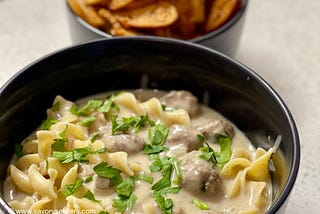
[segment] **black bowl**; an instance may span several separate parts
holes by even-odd
[[[281,133],[282,139],[280,148],[284,156],[287,170],[283,170],[273,178],[275,192],[273,203],[267,213],[274,213],[283,211],[297,176],[300,158],[300,149],[298,133],[293,119],[288,109],[277,93],[260,77],[248,68],[220,53],[192,43],[154,37],[121,37],[109,39],[99,40],[64,49],[49,55],[33,63],[19,72],[6,83],[0,90],[0,136],[1,180],[5,177],[6,168],[13,153],[13,144],[19,143],[41,123],[46,118],[45,109],[50,107],[55,96],[60,95],[70,100],[75,100],[82,97],[105,91],[124,89],[147,88],[154,88],[166,90],[175,89],[183,89],[192,91],[200,100],[210,98],[208,104],[235,123],[251,140],[255,146],[272,147],[272,142],[260,140],[269,138],[273,139]],[[9,209],[4,201],[0,197],[0,209],[6,213],[10,213]]]
[[[225,23],[220,27],[213,31],[204,35],[188,40],[188,41],[209,47],[221,52],[230,56],[234,56],[238,48],[245,19],[247,6],[249,0],[242,0],[239,8],[235,14]],[[67,14],[69,24],[72,41],[76,43],[89,41],[92,40],[104,38],[110,38],[114,36],[105,32],[94,27],[89,24],[76,14],[74,12],[66,2]]]

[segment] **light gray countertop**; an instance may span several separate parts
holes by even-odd
[[[276,90],[286,103],[291,111],[296,122],[300,135],[302,153],[299,175],[289,201],[286,213],[302,213],[315,214],[320,212],[320,169],[319,165],[320,137],[320,12],[320,0],[303,1],[299,0],[270,0],[266,1],[250,0],[239,50],[235,58],[258,73]],[[70,37],[64,5],[64,0],[0,0],[0,86],[22,68],[37,59],[51,52],[72,44]]]

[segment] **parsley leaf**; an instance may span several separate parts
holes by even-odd
[[[84,127],[88,127],[97,119],[94,117],[89,117],[87,118],[86,118],[79,123],[79,125],[83,126]]]
[[[53,151],[52,157],[53,157],[57,158],[60,162],[64,163],[77,162],[88,162],[87,158],[86,160],[87,155],[91,153],[91,147],[86,147],[82,148],[79,148],[72,150],[64,152],[58,151]]]
[[[169,133],[169,129],[165,126],[160,124],[161,125],[155,125],[157,126],[148,129],[148,137],[152,145],[163,145],[163,144],[166,140]]]
[[[123,181],[118,185],[117,184],[116,191],[117,192],[119,196],[129,197],[132,193],[134,184],[134,178],[132,177],[129,178]]]
[[[153,177],[145,174],[139,174],[138,179],[141,180],[142,180],[148,183],[152,184],[153,182]]]
[[[220,153],[216,154],[216,158],[218,163],[218,165],[221,169],[230,159],[232,154],[231,144],[231,140],[230,137],[223,135],[218,135],[217,137],[217,141],[220,145]]]
[[[23,156],[23,146],[20,144],[14,144],[14,151],[17,156],[18,158],[19,156],[19,158]]]
[[[153,197],[154,197],[156,202],[164,214],[170,214],[174,213],[172,211],[173,203],[172,199],[168,198],[165,198],[164,195],[159,192],[154,192]]]
[[[84,116],[88,116],[92,113],[96,111],[103,103],[104,102],[100,99],[90,99],[92,100],[88,100],[87,102],[83,107],[79,108],[74,104],[71,108],[70,111],[72,114]]]
[[[84,198],[86,198],[92,201],[97,202],[101,202],[98,200],[96,200],[94,194],[89,190],[87,190],[86,195],[85,193]]]
[[[114,115],[113,114],[111,118],[112,124],[112,135],[117,134],[124,133],[128,132],[130,128],[133,128],[135,134],[136,133],[140,130],[140,129],[146,125],[153,126],[155,125],[155,122],[149,119],[150,118],[146,115],[143,115],[139,117],[133,117],[135,116],[128,117],[124,117],[120,120],[118,122],[117,117],[119,116]]]
[[[111,108],[113,108],[117,111],[121,110],[119,108],[114,101],[114,99],[117,94],[111,94],[113,95],[109,96],[103,104],[103,105],[98,108],[98,111],[105,113],[106,113],[110,112]]]
[[[84,181],[86,183],[88,183],[92,181],[93,180],[93,176],[91,175],[87,177],[86,177]]]
[[[203,160],[211,161],[215,164],[216,164],[221,168],[230,160],[232,152],[231,145],[231,138],[227,136],[221,134],[217,134],[215,142],[219,143],[220,147],[220,152],[215,151],[214,149],[210,147],[210,146],[207,141],[206,143],[204,137],[200,135],[198,135],[198,139],[206,144],[206,146],[200,148],[199,150],[203,152],[200,156]]]
[[[142,153],[145,154],[157,154],[164,151],[168,150],[168,148],[164,146],[163,145],[166,140],[169,133],[169,129],[165,126],[160,124],[161,125],[157,125],[148,129],[148,137],[151,143],[152,144],[146,144],[143,149]]]
[[[72,195],[74,193],[79,189],[83,182],[83,180],[78,178],[77,178],[75,182],[76,183],[70,184],[68,184],[63,187],[60,191],[63,195],[67,197],[68,196]]]
[[[121,171],[120,170],[115,168],[111,166],[108,166],[106,162],[102,162],[94,166],[94,171],[97,175],[101,177],[108,178],[111,180],[112,185],[116,186],[120,184],[123,181],[121,175],[120,176]]]
[[[49,130],[52,125],[58,122],[58,121],[52,118],[53,117],[48,117],[47,119],[42,122],[41,127],[42,130]]]
[[[52,148],[56,151],[60,151],[60,152],[64,151],[64,147],[67,140],[66,139],[66,132],[68,128],[68,126],[66,126],[65,130],[58,135],[62,138],[58,139],[54,139],[54,143],[51,145],[51,149]]]
[[[195,206],[202,210],[208,210],[209,208],[209,206],[202,201],[197,199],[193,199],[192,202]]]
[[[121,196],[116,197],[113,201],[113,207],[115,207],[119,212],[123,212],[127,209],[131,210],[137,199],[137,196],[135,194],[131,194],[129,198],[125,197],[119,197]]]

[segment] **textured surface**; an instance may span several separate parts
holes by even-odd
[[[295,119],[300,133],[302,151],[300,172],[294,189],[291,195],[287,209],[287,213],[319,213],[320,207],[319,203],[320,197],[320,171],[318,154],[320,150],[320,144],[318,140],[320,136],[320,107],[320,72],[320,1],[316,0],[305,1],[293,0],[284,0],[280,1],[272,0],[266,1],[250,0],[240,46],[236,59],[254,70],[264,78],[280,95],[287,104]],[[0,0],[0,87],[19,70],[33,61],[51,52],[72,44],[69,33],[63,0]]]

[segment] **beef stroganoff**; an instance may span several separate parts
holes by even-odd
[[[21,145],[14,146],[16,152],[9,166],[3,192],[5,199],[14,210],[55,210],[66,211],[85,210],[100,214],[113,213],[161,213],[170,214],[197,213],[201,214],[230,213],[264,213],[272,201],[272,186],[268,163],[277,146],[268,150],[254,147],[246,137],[237,127],[216,111],[199,103],[196,97],[187,91],[173,91],[167,92],[152,90],[137,90],[97,95],[74,102],[69,101],[60,96],[56,97],[51,108],[47,110],[47,118],[38,129],[23,141]]]

